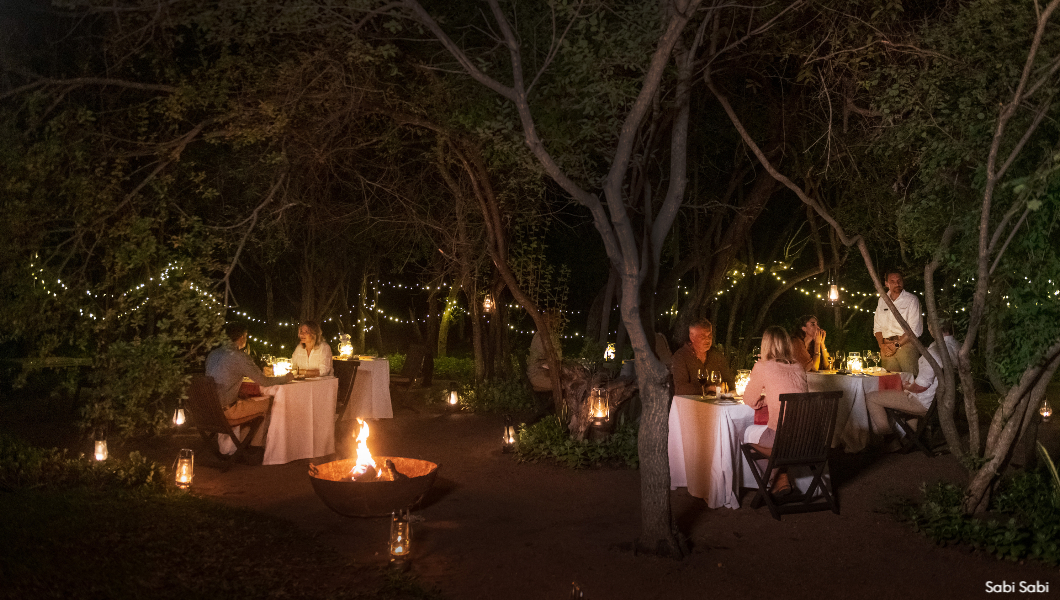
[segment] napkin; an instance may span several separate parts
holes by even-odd
[[[761,408],[755,409],[754,414],[754,425],[767,425],[769,421],[769,411],[767,405],[763,405]]]
[[[890,374],[888,375],[880,376],[878,382],[878,388],[880,391],[887,390],[903,390],[902,380],[899,374]]]
[[[239,392],[239,397],[247,398],[261,396],[261,388],[257,383],[244,381],[241,384]]]

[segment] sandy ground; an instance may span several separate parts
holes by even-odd
[[[1049,585],[1050,593],[1033,595],[1050,598],[1060,594],[1060,572],[1036,563],[1016,564],[955,548],[938,547],[894,518],[888,507],[898,499],[916,497],[922,481],[962,481],[963,471],[949,455],[930,459],[922,455],[841,455],[832,465],[841,505],[841,515],[825,512],[786,516],[778,523],[765,508],[750,510],[751,491],[746,493],[740,510],[711,509],[682,489],[671,492],[674,517],[693,542],[693,554],[680,561],[633,555],[626,550],[639,531],[639,471],[605,469],[574,471],[552,464],[525,464],[499,451],[503,419],[497,415],[445,414],[418,404],[396,402],[394,419],[373,421],[370,445],[373,454],[425,459],[441,465],[436,484],[414,514],[412,570],[419,581],[453,599],[565,599],[576,581],[589,600],[676,598],[964,598],[987,597],[987,582],[1038,582]],[[213,467],[201,439],[193,432],[182,432],[146,445],[141,449],[157,460],[171,462],[177,448],[192,447],[198,456],[194,493],[290,520],[314,538],[346,556],[359,568],[374,569],[386,563],[387,518],[345,518],[329,510],[313,492],[307,473],[309,459],[278,466],[235,466],[225,473]]]

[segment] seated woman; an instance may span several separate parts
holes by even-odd
[[[793,348],[793,357],[807,372],[814,372],[828,368],[829,354],[825,345],[826,332],[818,326],[818,318],[813,315],[807,315],[800,318],[801,327],[794,330],[791,337]]]
[[[332,363],[332,352],[330,346],[323,340],[321,328],[316,322],[307,320],[302,322],[299,326],[298,334],[300,341],[292,356],[292,368],[304,370],[307,377],[329,376],[333,374]]]
[[[758,441],[758,445],[772,448],[775,438],[780,406],[779,395],[787,393],[800,393],[808,391],[806,373],[802,366],[794,358],[792,352],[792,341],[782,327],[770,326],[763,334],[760,359],[751,370],[750,378],[744,394],[744,403],[757,410],[764,406],[769,409],[768,424]],[[778,472],[773,487],[774,494],[785,494],[792,490],[786,473]],[[764,469],[767,461],[758,461],[760,468]]]

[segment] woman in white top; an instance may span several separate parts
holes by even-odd
[[[329,345],[323,340],[320,326],[314,321],[303,321],[299,326],[298,334],[300,341],[292,356],[292,368],[305,370],[306,377],[332,376],[332,351]]]

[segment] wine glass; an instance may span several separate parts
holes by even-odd
[[[841,351],[837,351],[834,353],[835,357],[835,362],[837,370],[842,370],[845,357],[845,352]]]
[[[701,386],[701,397],[704,398],[706,397],[705,387],[709,380],[709,374],[707,369],[703,368],[698,369],[697,379]]]
[[[827,356],[826,361],[826,366],[828,371],[832,371],[835,360],[835,353]]]
[[[715,395],[719,395],[720,389],[721,380],[721,376],[720,372],[716,371],[710,371],[710,379],[711,385],[715,386]]]

